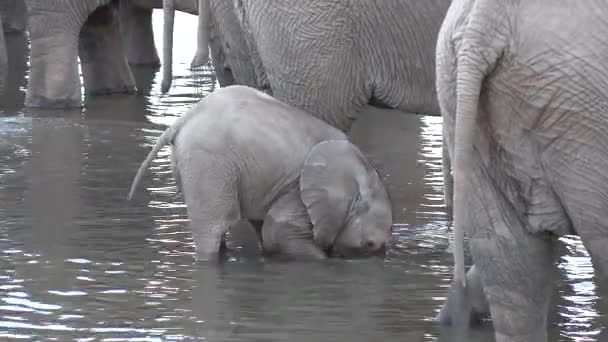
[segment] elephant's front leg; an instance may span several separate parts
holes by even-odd
[[[28,26],[30,42],[30,70],[25,105],[31,107],[63,108],[68,107],[79,107],[81,103],[81,85],[79,76],[77,56],[79,30],[83,20],[77,17],[87,18],[88,12],[79,13],[69,18],[64,14],[68,11],[67,2],[64,8],[49,8],[48,2],[28,0]]]
[[[468,229],[471,251],[475,265],[478,269],[489,305],[497,342],[538,342],[547,341],[547,324],[548,308],[553,290],[555,271],[553,266],[555,238],[541,233],[532,234],[517,213],[515,207],[506,196],[507,188],[497,189],[496,185],[505,183],[492,180],[488,169],[479,161],[473,168],[474,173],[471,177],[471,195],[466,197],[467,215],[463,221]],[[500,171],[494,170],[494,177],[501,177]]]
[[[132,1],[121,1],[119,5],[120,7],[120,28],[123,39],[123,45],[126,52],[128,62],[133,65],[146,65],[156,67],[160,67],[160,61],[154,41],[154,37],[152,25],[152,14],[153,8],[149,7],[142,7]]]
[[[119,22],[117,5],[113,4],[101,7],[91,14],[81,30],[79,44],[79,53],[86,93],[93,95],[116,93],[132,93],[136,91],[135,81],[127,60],[122,41]]]
[[[261,233],[264,252],[270,255],[274,255],[301,260],[319,260],[327,257],[325,252],[315,244],[313,237],[312,228],[306,209],[300,198],[300,194],[297,189],[293,189],[288,193],[284,195],[275,202],[265,217]]]

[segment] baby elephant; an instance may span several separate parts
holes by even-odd
[[[278,253],[288,257],[321,259],[326,258],[329,251],[343,257],[363,256],[382,251],[391,236],[392,216],[390,200],[377,171],[341,131],[308,114],[259,91],[245,86],[230,86],[213,92],[191,109],[166,130],[140,167],[130,191],[130,199],[148,166],[159,150],[166,144],[172,143],[172,167],[174,176],[184,195],[194,239],[197,260],[209,260],[217,257],[224,234],[240,220],[263,221],[260,234],[264,251],[271,254]]]

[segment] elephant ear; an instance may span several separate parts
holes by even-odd
[[[347,140],[329,140],[317,144],[310,151],[304,163],[300,178],[300,190],[302,200],[306,207],[312,223],[315,242],[323,249],[327,249],[332,245],[344,226],[354,203],[358,200],[360,191],[360,179],[365,177],[367,173],[367,163],[361,152]]]

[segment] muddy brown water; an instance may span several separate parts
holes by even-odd
[[[217,85],[210,69],[192,71],[187,68],[194,50],[196,18],[179,12],[176,27],[174,85],[168,95],[160,95],[160,72],[144,68],[136,69],[137,82],[146,93],[138,96],[112,96],[87,99],[86,109],[73,111],[34,111],[23,108],[27,68],[26,54],[27,42],[22,36],[7,35],[11,59],[10,82],[0,107],[0,340],[157,341],[457,341],[449,328],[439,328],[432,320],[443,300],[451,278],[450,230],[442,205],[441,158],[441,118],[411,115],[389,110],[369,108],[356,123],[351,135],[384,176],[394,204],[395,227],[387,258],[351,261],[335,260],[322,263],[281,263],[261,258],[255,239],[247,228],[233,231],[229,239],[229,259],[219,265],[195,263],[184,203],[178,195],[171,175],[168,148],[159,154],[133,202],[124,200],[138,166],[165,127]],[[563,239],[565,254],[558,262],[560,283],[551,310],[550,341],[606,341],[601,332],[607,321],[599,312],[590,259],[576,236]],[[471,332],[468,342],[494,341],[490,323]],[[159,49],[162,17],[158,11],[154,15]]]

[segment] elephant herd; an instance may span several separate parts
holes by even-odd
[[[31,46],[30,73],[26,106],[59,107],[79,106],[81,99],[77,57],[79,55],[86,91],[95,94],[136,91],[128,63],[158,64],[149,22],[152,8],[165,8],[163,91],[169,90],[171,80],[172,12],[176,9],[199,14],[199,25],[192,39],[198,46],[192,65],[205,64],[209,54],[222,89],[203,100],[167,130],[139,170],[132,192],[155,153],[165,144],[172,144],[174,176],[182,185],[192,223],[208,230],[193,229],[197,255],[204,260],[222,247],[222,235],[236,219],[251,219],[266,250],[321,257],[330,247],[343,256],[379,251],[390,236],[390,202],[375,170],[345,135],[365,105],[392,107],[407,112],[443,116],[445,208],[453,214],[455,278],[438,319],[465,328],[476,314],[490,314],[498,342],[547,341],[548,308],[555,284],[551,276],[558,253],[558,238],[578,234],[593,260],[599,292],[605,292],[608,278],[608,85],[608,4],[603,0],[381,0],[191,0],[189,4],[179,0],[25,0]],[[464,236],[468,238],[474,265],[465,273]],[[265,140],[246,135],[250,127],[263,131]],[[0,72],[7,56],[0,44]],[[296,153],[277,151],[288,144]],[[0,16],[5,25],[16,16]],[[191,150],[205,151],[195,157]]]

